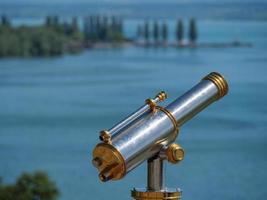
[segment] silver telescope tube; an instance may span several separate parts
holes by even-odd
[[[108,142],[114,137],[115,137],[117,133],[118,133],[124,128],[131,123],[141,116],[143,114],[156,106],[156,104],[163,101],[167,98],[167,94],[163,91],[161,91],[152,99],[148,99],[146,100],[146,104],[142,106],[134,112],[121,121],[110,129],[108,130],[104,130],[100,132],[100,136],[99,137],[101,141]]]
[[[121,179],[124,175],[146,160],[156,155],[165,147],[173,143],[178,135],[179,127],[189,120],[203,109],[215,101],[223,97],[228,91],[228,85],[225,79],[219,73],[213,72],[205,77],[196,85],[183,95],[164,108],[159,106],[155,106],[156,112],[145,112],[143,113],[125,127],[121,128],[108,143],[102,142],[97,145],[93,152],[93,164],[99,171],[99,178],[103,181],[114,180]]]

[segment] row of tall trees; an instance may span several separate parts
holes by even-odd
[[[152,35],[156,44],[157,43],[161,40],[164,42],[166,42],[168,38],[168,28],[166,23],[164,23],[160,25],[156,21],[154,22],[152,32],[150,25],[148,21],[147,20],[143,26],[139,25],[138,24],[137,31],[137,36],[138,38],[142,38],[142,37],[148,42],[150,39]]]
[[[168,26],[164,21],[161,25],[156,21],[152,24],[147,21],[146,21],[142,27],[142,25],[138,25],[137,30],[137,36],[138,38],[142,38],[147,42],[145,43],[149,43],[149,41],[154,40],[154,43],[157,44],[161,42],[166,43],[168,39],[169,34],[169,30]],[[196,23],[195,19],[190,19],[189,25],[188,36],[188,41],[189,41],[191,45],[195,45],[197,41],[198,36]],[[175,37],[179,45],[184,45],[185,35],[185,33],[184,24],[182,20],[178,20],[176,24],[175,35]]]
[[[122,18],[114,16],[108,16],[92,15],[84,19],[84,30],[85,40],[88,42],[120,42],[124,40],[123,29],[123,22]]]
[[[0,25],[3,26],[9,27],[11,25],[10,21],[8,17],[4,15],[3,16],[2,14],[1,19]]]
[[[45,22],[45,26],[48,28],[53,29],[57,31],[62,33],[67,36],[75,36],[75,34],[79,34],[81,37],[81,32],[79,30],[77,17],[73,17],[70,22],[65,21],[61,22],[60,21],[58,16],[47,16]]]

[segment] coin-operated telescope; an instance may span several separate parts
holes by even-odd
[[[100,180],[104,182],[111,180],[117,180],[122,179],[125,175],[143,162],[147,160],[148,166],[147,187],[143,189],[138,189],[134,188],[131,192],[132,197],[137,200],[164,200],[169,199],[176,200],[181,199],[181,189],[173,189],[164,187],[163,166],[164,159],[174,164],[184,159],[184,151],[179,145],[174,143],[179,131],[180,127],[198,113],[210,104],[226,95],[228,91],[228,85],[224,77],[217,73],[213,72],[203,78],[200,82],[187,92],[167,106],[163,107],[156,105],[160,102],[164,101],[167,97],[166,92],[160,92],[154,99],[147,99],[145,105],[116,125],[108,130],[101,131],[99,137],[101,141],[93,151],[93,158],[92,163],[98,169]]]

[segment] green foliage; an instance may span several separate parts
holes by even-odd
[[[158,42],[159,36],[159,27],[157,21],[154,22],[153,33],[154,41],[157,42]]]
[[[11,24],[7,16],[3,15],[1,17],[1,25],[4,26],[8,26],[8,28]]]
[[[48,176],[43,172],[38,171],[40,172],[35,172],[34,174],[24,173],[19,177],[14,185],[4,185],[0,183],[0,200],[55,200],[59,196],[59,192],[55,184],[49,180]]]
[[[84,31],[85,39],[86,41],[91,43],[100,42],[120,42],[124,41],[123,26],[122,20],[119,18],[114,16],[110,17],[110,20],[107,16],[103,16],[97,15],[96,16],[92,15],[92,16],[86,18],[84,22]]]
[[[48,27],[51,27],[52,25],[52,20],[51,16],[47,16],[45,21],[45,25]]]
[[[189,30],[189,36],[190,42],[194,44],[196,42],[198,34],[197,36],[197,30],[196,23],[195,19],[191,19],[190,21]]]
[[[78,29],[77,20],[78,19],[74,18],[71,24],[59,24],[58,19],[55,15],[54,17],[47,17],[46,21],[44,26],[28,27],[24,26],[16,28],[11,27],[2,25],[0,27],[0,57],[18,56],[22,57],[39,56],[54,56],[61,55],[65,53],[71,53],[83,50],[82,49],[83,39],[83,34]]]
[[[53,27],[56,28],[61,25],[59,25],[59,20],[58,16],[52,16],[51,18],[51,22]]]
[[[71,26],[72,32],[74,33],[79,31],[78,24],[78,22],[77,17],[73,17],[72,19]]]
[[[139,25],[137,26],[137,30],[136,34],[137,38],[139,38],[143,36],[143,30],[141,25]]]
[[[60,36],[52,30],[50,30],[41,28],[33,31],[32,31],[30,39],[31,46],[30,49],[30,54],[33,56],[44,56],[55,55],[59,55],[63,54],[64,50],[63,47],[64,37],[62,36]]]
[[[166,42],[168,38],[168,28],[166,23],[165,22],[162,24],[162,28],[161,30],[162,32],[161,31],[163,41]]]
[[[149,23],[146,21],[144,25],[144,37],[147,43],[149,40],[150,36]]]
[[[11,56],[15,55],[19,53],[20,49],[17,45],[19,42],[19,38],[16,37],[16,35],[9,27],[5,26],[1,25],[3,26],[0,26],[0,57],[3,56],[7,55],[11,55]]]
[[[178,42],[182,41],[184,37],[184,28],[182,20],[178,20],[176,27],[176,38]]]
[[[99,36],[99,37],[104,39],[104,41],[107,37],[109,27],[108,23],[108,19],[106,15],[105,17],[104,15],[103,20],[100,33]]]

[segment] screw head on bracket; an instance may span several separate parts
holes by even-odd
[[[175,164],[183,160],[184,157],[184,153],[185,155],[183,148],[179,145],[174,143],[172,144],[167,148],[165,153],[166,153],[167,160],[172,163]]]

